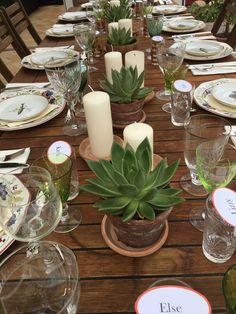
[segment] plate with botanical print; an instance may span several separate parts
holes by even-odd
[[[0,176],[0,190],[1,206],[2,204],[0,215],[1,221],[3,225],[7,226],[8,232],[11,234],[9,235],[5,233],[3,229],[0,226],[0,254],[4,252],[11,244],[14,240],[14,239],[11,235],[13,235],[17,232],[24,217],[28,207],[27,205],[30,199],[30,195],[29,191],[23,183],[15,175],[8,174]],[[11,204],[11,206],[8,205]]]
[[[224,117],[232,118],[236,119],[236,106],[232,107],[228,105],[223,104],[216,99],[212,94],[214,89],[217,88],[223,89],[224,84],[230,84],[230,86],[236,86],[236,79],[222,78],[224,79],[220,79],[206,82],[199,85],[195,90],[194,95],[194,99],[197,105],[198,105],[205,110]],[[235,99],[234,101],[236,101],[236,95],[234,95]]]
[[[195,41],[188,41],[186,45],[184,58],[190,60],[214,60],[223,58],[230,55],[232,53],[233,49],[233,48],[226,43],[207,40],[197,40]]]
[[[166,21],[163,26],[163,31],[175,33],[183,33],[194,32],[202,29],[206,26],[204,22],[199,20],[183,18],[178,18],[174,19],[171,19],[171,21]]]
[[[178,5],[158,5],[153,7],[153,13],[156,14],[154,13],[163,14],[174,14],[186,11],[188,9],[184,6]]]
[[[215,86],[212,90],[212,94],[215,99],[219,102],[227,106],[229,106],[233,108],[236,108],[236,83],[230,82],[226,82],[223,84]]]
[[[24,129],[29,128],[40,125],[52,119],[62,112],[65,106],[64,98],[60,94],[55,91],[50,90],[46,89],[32,88],[26,88],[17,91],[11,90],[13,91],[7,90],[0,94],[0,130],[7,131],[11,131]],[[7,108],[5,115],[2,120],[2,103],[5,104],[9,103],[11,104],[10,108],[16,108],[14,114],[20,117],[9,120],[9,113]],[[32,113],[23,112],[27,109],[26,103],[29,104],[29,112],[32,108]],[[30,100],[33,100],[32,105]],[[22,113],[24,115],[21,117]]]
[[[46,31],[46,35],[52,37],[70,37],[74,36],[73,31],[73,24],[55,24],[55,25]]]

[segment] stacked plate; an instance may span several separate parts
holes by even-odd
[[[174,14],[186,11],[188,9],[184,6],[178,5],[159,5],[154,7],[153,8],[153,13],[160,14]]]
[[[31,69],[39,70],[43,70],[46,63],[47,62],[51,60],[54,60],[62,58],[69,58],[73,56],[79,55],[79,53],[71,49],[58,49],[58,50],[49,48],[49,49],[42,52],[37,52],[30,55],[28,55],[22,59],[21,64],[25,67]]]
[[[202,108],[213,113],[218,115],[236,119],[236,79],[231,79],[225,78],[223,79],[215,80],[203,83],[198,86],[195,91],[194,96],[195,102]]]
[[[52,37],[70,37],[74,36],[73,33],[73,24],[55,24],[55,25],[46,31],[46,35]]]
[[[50,120],[59,114],[63,110],[65,105],[64,100],[59,94],[54,91],[45,89],[35,88],[29,88],[25,87],[27,88],[18,89],[14,91],[9,91],[7,90],[0,95],[0,130],[9,131],[24,129],[36,126],[46,122]]]
[[[185,51],[185,59],[196,60],[209,60],[218,59],[222,58],[231,54],[233,50],[228,44],[219,42],[212,40],[194,40],[192,41],[187,41]]]
[[[192,19],[181,17],[183,18],[175,18],[171,19],[168,21],[166,21],[163,27],[163,31],[169,32],[180,33],[185,33],[197,31],[202,29],[205,27],[205,23],[199,20]]]

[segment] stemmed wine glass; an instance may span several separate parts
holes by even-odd
[[[65,120],[65,124],[63,128],[64,134],[71,136],[79,135],[83,133],[83,129],[80,125],[76,119],[74,112],[74,102],[80,85],[81,77],[81,72],[79,56],[73,57],[63,58],[48,61],[45,65],[45,69],[48,79],[52,85],[53,89],[62,94],[67,103],[68,107],[68,111]]]
[[[218,137],[213,140],[204,142],[198,145],[196,151],[196,157],[197,173],[200,180],[207,192],[209,193],[219,187],[226,187],[232,180],[236,174],[236,162],[235,147],[234,147],[228,143],[228,137]],[[190,217],[192,225],[194,225],[199,231],[203,231],[204,227],[205,207],[198,207],[194,209],[194,215]]]
[[[170,101],[171,94],[174,77],[174,73],[181,65],[183,61],[186,43],[182,42],[178,42],[172,43],[174,41],[166,39],[164,44],[159,47],[157,53],[157,58],[158,64],[160,68],[164,75],[165,83],[165,89],[156,93],[156,97],[161,100],[166,101]],[[162,106],[163,111],[170,113],[171,111],[171,103],[169,102]]]
[[[203,196],[207,194],[207,193],[200,180],[197,173],[196,164],[196,150],[197,146],[203,142],[219,137],[227,138],[230,134],[231,126],[225,131],[225,126],[229,125],[228,121],[221,117],[208,114],[202,114],[189,117],[185,122],[184,126],[185,130],[184,137],[184,159],[187,166],[189,170],[189,173],[183,175],[180,180],[181,187],[187,192],[192,195],[197,196]]]
[[[44,155],[40,158],[34,161],[32,165],[39,166],[47,170],[51,175],[54,184],[60,196],[63,208],[62,209],[62,217],[59,224],[53,231],[61,233],[66,233],[71,231],[78,227],[81,221],[81,214],[79,210],[75,208],[70,208],[67,203],[69,197],[70,191],[70,186],[72,167],[72,158],[62,153],[58,152],[59,153]]]
[[[78,44],[83,50],[86,55],[88,61],[89,69],[90,72],[94,72],[98,69],[89,65],[92,64],[93,56],[92,50],[95,42],[96,34],[96,32],[95,23],[85,22],[81,24],[77,24],[73,26],[73,30],[75,39]]]

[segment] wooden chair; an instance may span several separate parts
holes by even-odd
[[[217,37],[224,36],[223,38],[225,42],[229,44],[232,48],[235,48],[236,46],[236,22],[234,25],[231,30],[227,33],[219,34],[219,31],[225,19],[227,14],[230,14],[236,16],[236,0],[225,0],[221,11],[219,15],[212,28],[212,33]]]
[[[20,0],[14,0],[13,4],[5,8],[1,6],[1,10],[8,20],[8,22],[11,26],[14,31],[15,31],[19,41],[27,54],[31,53],[30,52],[29,49],[23,40],[20,35],[23,31],[27,29],[37,45],[39,45],[41,41],[41,39],[30,20]]]
[[[63,0],[64,5],[67,12],[70,8],[74,7],[74,5],[73,0]]]
[[[11,45],[20,58],[24,58],[27,54],[25,50],[21,45],[11,27],[8,22],[7,18],[6,17],[0,9],[0,54],[4,51]],[[13,77],[13,75],[6,65],[2,59],[1,57],[0,60],[0,73],[8,83]]]

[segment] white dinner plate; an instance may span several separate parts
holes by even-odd
[[[47,61],[51,60],[55,60],[59,58],[63,58],[67,57],[70,58],[70,57],[79,55],[79,53],[74,50],[70,49],[54,49],[50,50],[45,50],[47,51],[33,53],[23,58],[21,62],[22,66],[23,66],[30,69],[39,70],[44,70],[44,65]]]
[[[220,53],[224,50],[224,46],[223,46],[219,43],[217,41],[205,40],[196,40],[198,41],[187,42],[185,50],[188,54],[196,56],[210,56],[215,55]]]
[[[44,111],[47,107],[48,105],[48,101],[45,97],[37,95],[19,95],[21,96],[16,96],[2,101],[1,103],[0,101],[0,119],[4,121],[23,121],[34,117],[38,115]]]
[[[217,46],[214,47],[216,47],[220,46],[221,48],[219,51],[219,52],[212,54],[197,55],[193,55],[193,54],[188,52],[188,48],[184,50],[186,51],[185,52],[184,59],[193,60],[205,61],[206,60],[215,60],[223,58],[230,55],[233,51],[233,48],[226,43],[221,42],[217,42]],[[203,40],[198,40],[200,41],[198,41],[196,40],[187,42],[186,48],[187,47],[195,47],[197,46],[199,42],[199,47],[203,45],[202,44]],[[204,42],[207,42],[205,39]],[[211,41],[213,42],[215,43],[215,41]],[[208,42],[212,42],[210,41],[208,41]]]
[[[225,105],[227,105],[231,107],[236,108],[236,81],[235,83],[231,82],[226,82],[226,83],[219,85],[215,86],[212,90],[212,94],[215,99],[219,102]]]
[[[8,226],[8,230],[11,234],[15,234],[19,228],[23,218],[27,209],[27,205],[30,199],[30,195],[29,191],[26,187],[16,176],[12,174],[8,174],[0,177],[1,195],[2,195],[1,202],[3,206],[5,205],[7,209],[10,203],[16,204],[26,205],[24,206],[15,207],[15,209],[12,213],[10,210],[6,212],[4,217],[1,217],[4,224]],[[14,240],[10,235],[5,234],[0,226],[0,254],[2,254],[10,245]]]
[[[81,8],[86,9],[87,8],[91,8],[92,9],[93,8],[93,4],[89,2],[88,2],[81,4]]]
[[[81,20],[86,19],[86,12],[80,11],[76,11],[78,12],[66,12],[58,16],[59,21],[60,20],[69,21],[77,21]]]
[[[206,26],[204,22],[199,20],[180,18],[175,18],[177,19],[173,19],[170,21],[166,21],[163,26],[163,31],[167,32],[178,33],[184,33],[195,32],[202,29]]]
[[[197,105],[209,112],[225,117],[232,118],[236,119],[236,107],[232,107],[223,104],[218,101],[213,97],[212,92],[215,87],[219,86],[221,89],[223,85],[228,83],[233,84],[236,86],[236,79],[232,79],[225,78],[206,82],[199,85],[195,90],[194,95],[194,99]]]
[[[0,102],[9,99],[13,98],[17,96],[25,95],[28,91],[32,95],[36,95],[43,96],[47,101],[48,105],[46,109],[40,114],[34,118],[27,120],[17,122],[17,125],[12,125],[13,122],[2,121],[0,116],[0,130],[5,131],[12,131],[30,128],[36,126],[43,124],[52,119],[58,115],[62,112],[65,106],[65,102],[62,96],[56,92],[51,90],[46,89],[32,88],[27,90],[27,88],[25,89],[16,91],[12,90],[12,91],[8,90],[0,94]]]
[[[154,5],[153,10],[154,15],[155,13],[166,14],[174,14],[186,11],[188,9],[184,6],[178,5],[157,5],[159,6],[155,6]]]

